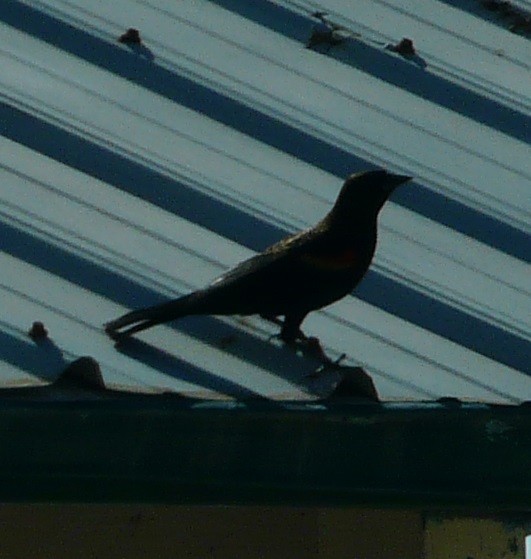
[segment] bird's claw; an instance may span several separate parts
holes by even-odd
[[[270,337],[270,339],[275,338],[283,339],[285,344],[295,350],[300,349],[302,354],[317,360],[322,364],[314,371],[306,376],[310,378],[315,378],[327,371],[334,370],[340,367],[342,361],[346,358],[346,354],[342,353],[339,357],[333,360],[326,354],[319,339],[313,336],[306,336],[300,329],[294,339],[284,340],[281,334],[277,334]]]
[[[319,377],[323,374],[329,371],[339,369],[342,361],[346,358],[346,354],[342,353],[337,359],[333,360],[328,357],[323,350],[322,355],[322,364],[316,369],[312,372],[304,376],[310,379],[315,379]]]

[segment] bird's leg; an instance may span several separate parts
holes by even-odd
[[[278,337],[285,343],[289,345],[293,345],[298,341],[306,343],[310,340],[314,340],[318,342],[317,338],[308,338],[302,331],[300,327],[306,315],[286,316],[284,320],[275,315],[261,314],[260,317],[266,320],[281,327],[280,333],[271,337]]]
[[[323,351],[321,346],[319,344],[319,349],[322,353],[322,364],[314,371],[306,375],[305,374],[306,378],[313,379],[319,378],[320,376],[329,371],[339,369],[342,361],[346,358],[346,354],[342,353],[337,359],[333,360],[328,357]]]
[[[301,325],[307,313],[303,314],[291,315],[286,315],[283,323],[281,328],[280,337],[285,343],[290,344],[294,344],[298,340],[305,342],[307,341],[307,337],[303,333],[300,328]]]
[[[279,316],[265,314],[261,314],[260,316],[261,318],[278,326],[282,327],[284,323],[284,321],[279,318],[277,317]],[[269,341],[275,338],[280,338],[280,334],[273,334],[269,336],[268,341]]]
[[[341,361],[345,358],[344,354],[334,361],[327,356],[318,338],[313,336],[307,336],[301,331],[300,327],[306,315],[288,315],[285,318],[280,334],[281,339],[286,343],[290,345],[296,345],[297,341],[301,342],[300,346],[303,352],[312,357],[317,359],[323,363],[323,367],[330,367],[334,368],[338,366]]]
[[[261,314],[260,317],[276,325],[281,327],[280,333],[272,335],[270,339],[277,337],[287,344],[292,345],[297,341],[305,341],[308,339],[300,329],[300,325],[303,320],[305,315],[301,318],[297,320],[288,321],[280,319],[277,315]]]
[[[260,315],[261,318],[270,322],[278,326],[282,326],[285,322],[279,318],[275,315],[261,314]]]
[[[262,314],[261,317],[281,327],[281,332],[273,337],[278,337],[288,345],[294,347],[299,347],[303,352],[312,357],[317,359],[323,363],[323,366],[331,366],[336,367],[346,357],[343,353],[338,359],[334,361],[327,356],[318,338],[313,336],[306,336],[300,327],[306,315],[286,316],[284,321],[275,316]]]

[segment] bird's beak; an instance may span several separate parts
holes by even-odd
[[[386,190],[388,196],[400,185],[412,179],[413,177],[405,175],[400,175],[396,174],[388,173],[385,190]]]
[[[389,174],[390,182],[392,183],[393,187],[395,187],[406,182],[407,182],[413,178],[413,177],[405,175],[391,174]]]

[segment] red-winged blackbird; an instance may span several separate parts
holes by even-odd
[[[278,316],[284,316],[280,336],[286,343],[305,338],[299,328],[309,312],[330,304],[350,293],[362,278],[370,265],[376,246],[378,213],[394,188],[412,177],[392,174],[385,171],[371,171],[348,176],[331,211],[314,227],[284,239],[257,255],[243,262],[215,280],[207,287],[162,304],[128,313],[104,325],[108,335],[117,340],[155,325],[189,315],[245,315],[258,314],[265,318],[276,322]]]

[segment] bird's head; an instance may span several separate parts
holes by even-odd
[[[376,170],[351,175],[346,179],[334,206],[329,215],[338,221],[357,219],[364,217],[371,219],[375,218],[387,199],[397,186],[411,180],[410,176],[394,174],[383,170]]]

